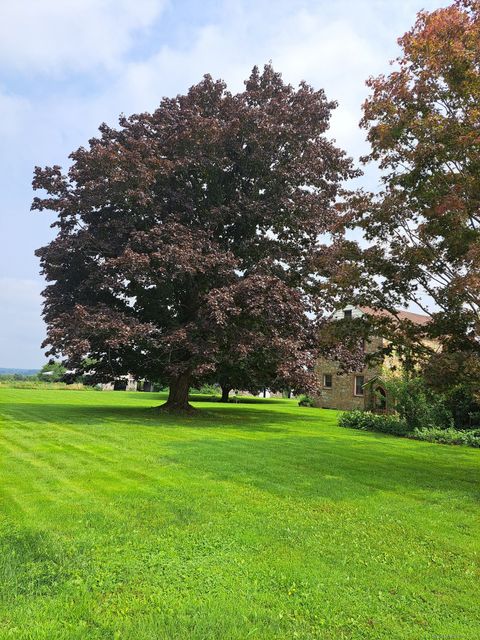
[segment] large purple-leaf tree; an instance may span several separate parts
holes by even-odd
[[[62,355],[68,366],[82,372],[89,371],[99,380],[109,380],[128,373],[169,383],[168,410],[188,409],[188,391],[191,384],[225,372],[237,362],[247,371],[262,363],[257,372],[269,381],[288,384],[290,375],[306,389],[311,382],[315,348],[314,334],[321,317],[319,256],[327,250],[320,238],[336,239],[343,225],[337,204],[344,181],[356,175],[349,158],[325,136],[335,104],[303,82],[293,89],[268,64],[261,73],[255,67],[242,92],[232,96],[224,83],[207,76],[184,95],[163,99],[157,111],[121,118],[117,129],[102,125],[99,136],[71,155],[72,164],[65,175],[58,166],[35,169],[33,187],[44,191],[44,197],[34,198],[33,209],[55,211],[57,238],[37,252],[48,284],[45,290],[44,316],[48,330],[45,342],[49,355]]]

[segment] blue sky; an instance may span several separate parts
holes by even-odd
[[[304,79],[339,102],[330,133],[354,159],[366,151],[363,132],[358,127],[367,76],[388,71],[388,62],[398,54],[396,39],[412,25],[419,9],[433,10],[447,3],[436,0],[254,0],[176,0],[20,0],[2,4],[0,11],[0,277],[0,367],[39,367],[46,361],[40,346],[45,331],[41,317],[41,292],[43,284],[34,250],[52,238],[49,213],[30,212],[32,170],[35,165],[68,164],[68,154],[91,138],[102,121],[114,124],[119,114],[154,110],[162,96],[183,92],[206,73],[225,79],[232,90],[239,90],[253,65],[271,61],[290,83]],[[362,180],[374,189],[378,176],[372,167]]]

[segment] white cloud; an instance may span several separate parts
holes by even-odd
[[[279,2],[275,5],[266,0],[257,0],[253,7],[245,0],[241,2],[225,2],[216,20],[193,29],[186,47],[163,45],[149,57],[127,64],[109,91],[109,98],[127,112],[154,109],[162,96],[184,91],[208,72],[215,77],[224,78],[232,91],[240,90],[253,65],[262,65],[272,59],[274,67],[282,72],[286,80],[295,83],[304,78],[316,88],[325,88],[328,98],[338,100],[339,106],[332,120],[332,134],[350,154],[357,156],[365,152],[365,135],[358,125],[361,115],[361,105],[367,94],[365,79],[388,69],[388,61],[398,53],[396,38],[412,24],[416,13],[422,6],[418,0],[407,0],[403,3],[388,3],[381,0],[340,0],[334,4],[326,1],[315,3]],[[434,7],[438,0],[424,0],[423,5]]]
[[[38,71],[53,73],[68,71],[88,71],[99,67],[110,69],[119,65],[122,57],[130,48],[139,31],[145,30],[157,19],[164,6],[164,0],[17,0],[13,2],[2,1],[0,15],[0,66],[34,73]]]

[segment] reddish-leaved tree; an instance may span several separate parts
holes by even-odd
[[[232,96],[224,83],[207,76],[184,95],[163,99],[157,111],[121,118],[118,130],[102,124],[99,136],[71,155],[72,165],[65,175],[58,166],[35,169],[34,188],[46,190],[46,197],[34,198],[33,209],[56,211],[58,235],[51,243],[37,251],[46,280],[44,316],[49,331],[45,343],[51,355],[62,354],[69,367],[93,372],[98,380],[110,379],[129,373],[170,384],[167,409],[188,409],[188,390],[192,383],[210,378],[223,362],[248,359],[268,345],[277,351],[272,376],[288,378],[288,371],[299,374],[311,369],[314,329],[320,318],[316,287],[321,274],[312,275],[316,259],[326,249],[318,238],[341,233],[341,218],[336,205],[343,181],[357,174],[349,158],[325,136],[334,104],[303,82],[296,89],[286,83],[268,64],[261,73],[255,67],[242,92]]]
[[[371,152],[365,160],[378,162],[383,172],[383,189],[376,195],[365,194],[352,200],[353,225],[362,227],[369,246],[352,260],[353,283],[357,286],[358,302],[391,311],[390,334],[399,346],[409,344],[408,352],[419,347],[419,357],[429,357],[428,349],[421,349],[420,340],[430,337],[442,343],[444,353],[465,352],[464,363],[471,362],[470,354],[480,354],[480,3],[476,0],[457,0],[451,5],[432,12],[419,12],[414,27],[398,40],[403,51],[390,74],[371,78],[367,83],[372,92],[365,103],[362,125],[368,132]],[[415,303],[431,316],[431,322],[423,326],[397,321],[394,308]]]

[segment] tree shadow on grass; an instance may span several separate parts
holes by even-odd
[[[190,402],[210,402],[214,403],[217,402],[223,406],[230,405],[246,404],[249,405],[255,404],[268,405],[279,405],[282,401],[286,402],[288,399],[276,398],[263,398],[251,396],[237,396],[239,397],[230,396],[228,403],[227,402],[223,403],[219,395],[194,394],[190,394],[189,398]]]
[[[219,479],[244,484],[279,495],[329,496],[333,499],[342,499],[352,495],[366,495],[378,491],[401,492],[405,489],[412,491],[459,490],[478,501],[478,457],[474,451],[406,440],[383,434],[366,433],[334,428],[337,414],[326,415],[323,411],[299,409],[298,415],[292,405],[278,404],[275,410],[247,405],[211,405],[192,415],[183,416],[163,414],[153,411],[153,405],[158,398],[153,398],[152,407],[85,404],[27,403],[15,407],[11,414],[16,426],[24,424],[34,428],[58,424],[93,435],[98,428],[122,438],[126,428],[132,432],[150,431],[151,442],[156,442],[154,430],[185,431],[185,438],[162,441],[173,458],[196,473],[205,473]],[[8,417],[4,425],[8,431]]]
[[[47,423],[62,423],[81,427],[94,425],[113,426],[119,423],[127,423],[133,427],[180,427],[214,429],[232,429],[246,431],[268,431],[287,434],[297,423],[305,422],[305,417],[277,408],[273,411],[255,408],[250,405],[219,405],[207,406],[192,414],[178,415],[155,411],[156,405],[150,407],[140,406],[107,405],[64,403],[43,403],[29,402],[21,404],[22,410],[15,409],[15,421]],[[309,422],[321,424],[321,416],[316,419],[308,418]]]

